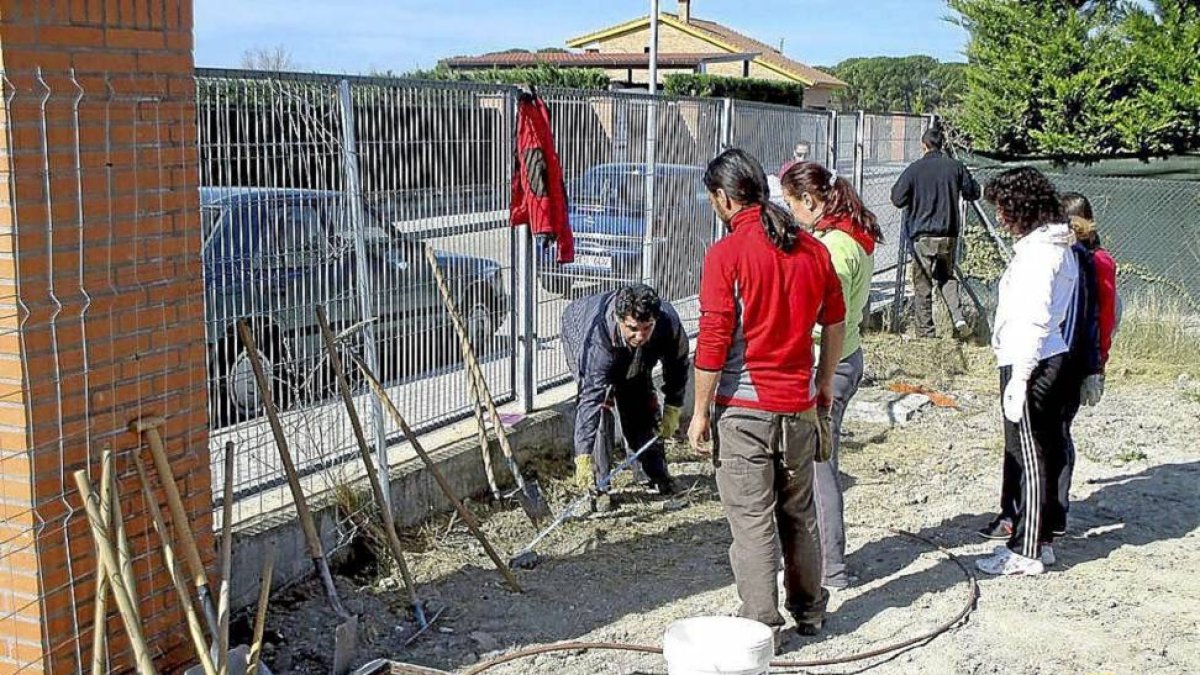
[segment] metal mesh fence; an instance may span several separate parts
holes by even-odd
[[[875,269],[877,274],[892,270],[903,263],[904,249],[901,244],[901,211],[891,204],[891,189],[906,165],[921,157],[920,137],[929,124],[929,117],[885,114],[865,114],[863,118],[861,144],[863,154],[861,183],[857,186],[864,204],[877,216],[886,244],[875,250]]]
[[[835,124],[835,168],[839,175],[853,178],[857,187],[856,161],[859,156],[858,147],[858,133],[859,115],[854,113],[836,115]]]
[[[452,275],[495,393],[502,401],[519,394],[527,406],[536,392],[569,379],[559,337],[561,313],[574,298],[637,280],[648,281],[673,303],[691,332],[698,322],[697,292],[704,251],[721,232],[701,186],[702,169],[722,147],[738,146],[756,155],[772,173],[802,147],[813,160],[834,164],[857,184],[894,245],[880,248],[878,301],[886,295],[898,248],[899,217],[887,199],[892,181],[915,156],[926,118],[887,115],[837,114],[728,100],[694,99],[552,89],[539,92],[548,107],[567,189],[570,223],[576,237],[576,262],[559,266],[553,249],[507,226],[508,188],[511,181],[516,92],[513,88],[362,78],[272,76],[234,71],[201,71],[198,78],[202,178],[205,200],[205,259],[213,425],[213,468],[219,477],[224,444],[232,439],[239,452],[238,494],[245,497],[282,483],[246,361],[229,327],[236,318],[251,318],[260,331],[303,472],[346,479],[330,470],[355,454],[345,415],[336,401],[312,313],[316,304],[327,306],[356,349],[381,372],[413,424],[427,428],[467,414],[471,407],[446,318],[419,254],[422,242],[437,248]],[[367,393],[358,396],[378,449],[397,439]],[[271,506],[271,496],[258,496],[259,508]],[[653,169],[646,160],[653,130]]]
[[[829,164],[830,160],[833,113],[802,110],[784,106],[738,101],[732,101],[731,127],[728,145],[742,149],[759,159],[768,173],[777,173],[784,163],[803,153],[808,160]]]
[[[1086,196],[1092,204],[1102,245],[1111,252],[1118,264],[1120,291],[1127,297],[1146,291],[1164,294],[1178,300],[1193,312],[1200,311],[1200,184],[1192,182],[1124,177],[1109,177],[1063,173],[1047,173],[1060,192],[1078,192]],[[967,211],[964,254],[961,264],[963,273],[989,312],[995,309],[995,283],[1002,273],[1005,262],[995,238],[979,213],[973,208]],[[1004,168],[989,167],[972,171],[982,185]],[[994,205],[981,200],[979,206],[994,228]]]
[[[230,441],[238,454],[236,491],[243,507],[251,494],[257,510],[269,509],[280,497],[283,475],[246,354],[233,326],[242,318],[253,325],[300,475],[317,474],[326,486],[350,479],[358,464],[333,470],[358,454],[316,322],[315,307],[325,307],[334,331],[344,337],[344,348],[363,358],[390,388],[389,394],[415,428],[428,428],[468,414],[471,409],[455,335],[425,256],[425,246],[433,247],[482,362],[492,394],[502,402],[512,397],[511,247],[506,212],[511,150],[511,96],[508,89],[362,78],[278,77],[203,71],[197,77],[204,240],[202,255],[205,277],[214,485],[220,485],[224,449]],[[358,411],[378,454],[400,436],[354,371]]]
[[[559,339],[561,313],[572,299],[634,281],[648,281],[676,307],[688,331],[696,331],[698,318],[697,290],[703,254],[719,230],[701,180],[707,162],[720,151],[723,101],[667,98],[652,100],[644,96],[558,90],[540,92],[551,111],[552,123],[566,181],[570,219],[576,242],[576,262],[557,266],[552,248],[539,248],[535,254],[536,332],[535,381],[539,390],[566,380],[568,374]],[[653,168],[646,162],[649,120],[654,119],[655,146]],[[653,175],[653,215],[648,220],[646,207],[647,177]]]

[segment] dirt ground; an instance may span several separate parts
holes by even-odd
[[[888,657],[803,671],[817,673],[1200,673],[1200,497],[1200,386],[1197,373],[1170,363],[1110,368],[1109,389],[1099,407],[1082,412],[1075,431],[1080,453],[1075,474],[1069,535],[1055,547],[1060,562],[1042,577],[980,578],[980,599],[969,619],[932,641]],[[732,613],[738,604],[727,557],[730,538],[716,493],[712,467],[678,445],[671,450],[672,469],[686,493],[672,503],[625,484],[617,512],[570,523],[540,546],[544,561],[534,570],[518,572],[525,594],[510,593],[461,522],[446,518],[406,534],[411,566],[431,611],[441,612],[434,627],[406,646],[416,628],[394,578],[356,557],[357,573],[337,580],[353,611],[361,612],[362,662],[380,657],[452,671],[517,648],[566,640],[613,641],[658,645],[671,621],[690,616]],[[850,570],[860,581],[848,590],[834,592],[825,631],[815,638],[790,637],[784,658],[813,659],[852,654],[914,636],[956,615],[967,599],[968,580],[941,552],[884,528],[899,528],[936,540],[971,564],[994,546],[974,534],[997,506],[1001,449],[997,384],[987,349],[879,336],[867,343],[869,386],[903,382],[931,387],[954,398],[957,408],[926,408],[910,426],[890,428],[849,421],[841,462],[845,488]],[[276,673],[327,673],[333,622],[315,585],[301,585],[273,599],[266,657]],[[600,651],[539,656],[496,668],[494,673],[667,673],[661,656]],[[498,549],[512,553],[534,534],[520,509],[495,510],[473,503]],[[542,480],[557,505],[568,499],[563,461],[554,480]]]

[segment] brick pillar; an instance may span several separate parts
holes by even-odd
[[[82,672],[89,670],[95,570],[93,542],[70,474],[84,468],[98,484],[100,451],[108,444],[114,452],[145,634],[158,663],[167,670],[191,659],[184,620],[163,567],[157,536],[151,529],[130,456],[141,444],[125,427],[137,415],[165,415],[163,434],[202,554],[213,558],[211,479],[207,442],[205,367],[191,0],[0,0],[0,59],[4,72],[0,117],[0,672]],[[109,600],[109,652],[116,672],[133,670],[125,632]]]

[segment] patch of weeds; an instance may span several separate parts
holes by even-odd
[[[1123,451],[1116,458],[1120,464],[1126,464],[1134,462],[1146,460],[1148,456],[1144,451],[1139,448],[1131,448]]]
[[[939,390],[949,388],[965,377],[972,378],[990,374],[994,366],[990,350],[962,343],[952,338],[929,339],[885,333],[870,333],[864,336],[865,383],[884,384],[891,381],[906,381]]]

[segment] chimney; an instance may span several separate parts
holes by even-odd
[[[678,0],[678,8],[677,12],[679,20],[686,24],[690,22],[690,10],[691,0]]]

